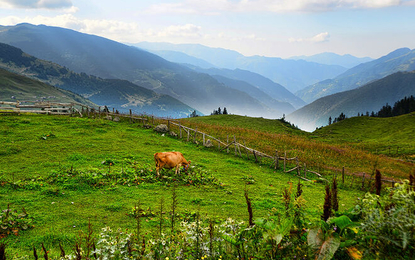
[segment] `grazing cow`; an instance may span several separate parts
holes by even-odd
[[[155,153],[154,156],[156,167],[157,176],[159,176],[160,169],[165,168],[169,169],[176,168],[175,173],[176,175],[180,170],[180,166],[184,166],[185,171],[187,170],[191,162],[192,161],[187,161],[184,157],[181,152],[163,152],[159,153]]]

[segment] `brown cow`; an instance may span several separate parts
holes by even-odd
[[[164,168],[169,169],[176,168],[175,173],[176,174],[180,171],[180,167],[183,165],[186,171],[192,161],[187,161],[184,157],[181,152],[162,152],[160,153],[155,153],[154,156],[156,167],[157,176],[159,176],[160,169]]]

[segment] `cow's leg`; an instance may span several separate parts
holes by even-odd
[[[181,164],[177,164],[176,167],[175,175],[176,173],[176,175],[181,172],[180,171]]]
[[[158,161],[156,165],[156,171],[158,178],[160,175],[160,171],[164,166],[164,164],[159,161]]]

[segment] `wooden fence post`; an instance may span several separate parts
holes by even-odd
[[[228,147],[229,143],[229,134],[227,134],[227,153],[229,153],[229,145]]]
[[[220,152],[220,138],[218,138],[218,148]]]
[[[154,128],[154,116],[152,116],[152,125]]]
[[[284,153],[284,173],[286,170],[286,158],[287,154],[286,156],[286,150]]]
[[[296,157],[297,170],[297,174],[299,177],[300,173],[300,169],[298,157]]]
[[[168,120],[168,127],[169,131],[171,131],[170,128],[170,120]]]
[[[197,132],[197,127],[195,127],[194,136],[194,142],[196,142],[196,137],[198,130]]]
[[[258,160],[256,155],[255,150],[253,150],[253,154],[255,159],[255,162],[258,163]]]
[[[235,157],[237,154],[237,149],[236,138],[234,134],[234,146],[235,150],[234,148],[235,152]]]
[[[187,133],[187,142],[189,142],[190,136],[190,130],[188,130]]]
[[[245,140],[244,139],[244,144],[246,151],[248,161],[249,159],[249,154],[246,144]]]
[[[182,137],[182,132],[181,123],[179,120],[179,134],[180,140]]]
[[[279,163],[278,150],[276,150],[276,153],[274,165],[274,169],[278,169],[279,167]]]

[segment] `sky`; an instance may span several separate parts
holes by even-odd
[[[100,36],[124,43],[152,42],[189,43],[196,43],[211,47],[235,50],[246,56],[255,55],[286,58],[302,55],[312,55],[325,52],[333,52],[341,55],[350,54],[359,57],[378,58],[398,48],[406,47],[415,49],[415,0],[208,0],[125,0],[121,1],[105,0],[0,0],[0,25],[12,25],[23,23],[42,24],[67,28],[81,32]]]

